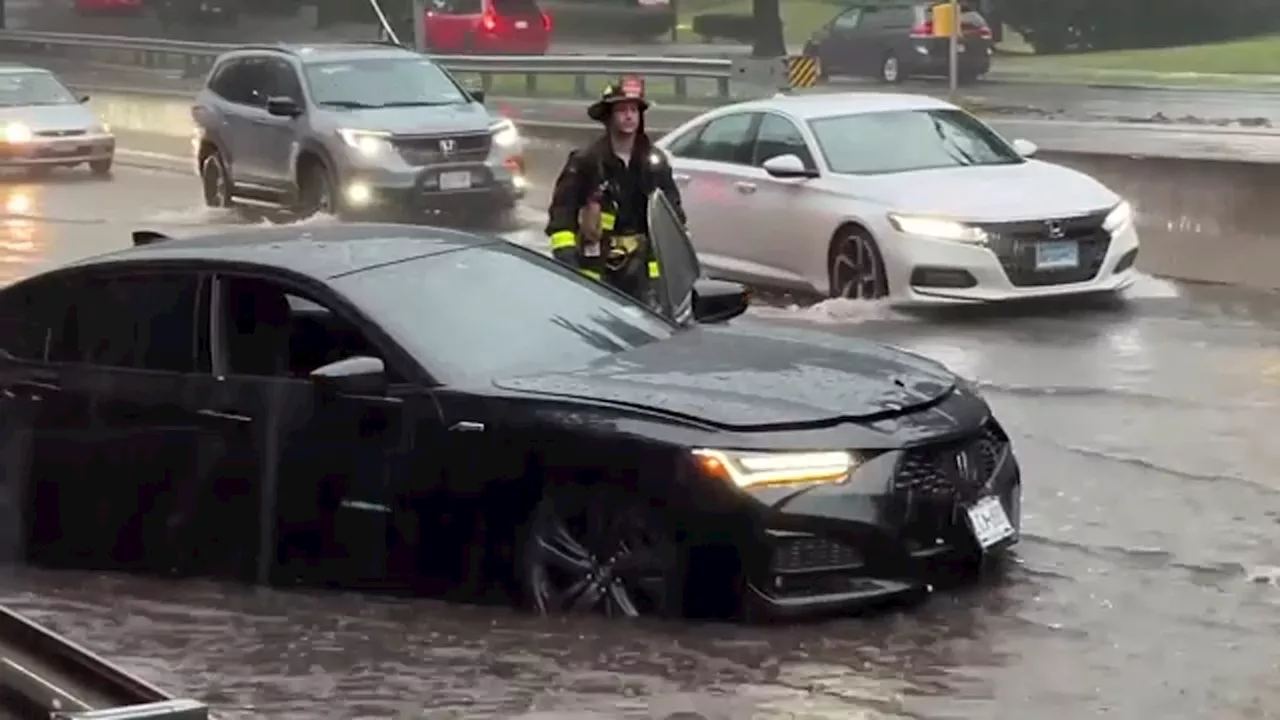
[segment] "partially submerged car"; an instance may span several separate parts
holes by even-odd
[[[701,278],[696,256],[664,197],[654,194],[650,229],[664,273],[658,313],[529,249],[496,238],[435,228],[370,224],[230,230],[182,240],[140,231],[133,247],[46,272],[0,291],[0,419],[8,452],[0,479],[29,561],[47,565],[234,577],[263,583],[305,581],[360,587],[424,589],[425,577],[511,588],[537,612],[597,611],[612,614],[791,616],[841,610],[926,590],[937,572],[971,571],[1018,539],[1021,476],[1007,436],[974,388],[936,362],[872,342],[778,327],[724,324],[748,307],[743,286]]]

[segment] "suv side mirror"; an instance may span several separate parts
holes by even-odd
[[[296,117],[302,114],[302,110],[297,100],[288,96],[268,97],[266,108],[268,113],[273,116],[282,117]]]
[[[749,303],[749,294],[745,286],[738,283],[704,278],[696,281],[694,285],[693,306],[693,316],[696,321],[703,324],[710,324],[726,322],[745,313]]]
[[[474,101],[484,105],[487,93],[482,89],[477,89],[475,90],[468,90],[468,92]]]
[[[367,396],[383,396],[387,392],[388,384],[384,362],[380,359],[369,356],[354,356],[322,366],[309,373],[309,379],[320,389],[332,394]]]
[[[778,178],[810,178],[817,177],[818,173],[805,167],[803,161],[795,154],[785,154],[768,159],[762,164],[762,168],[772,176]]]
[[[1034,143],[1028,140],[1022,139],[1016,139],[1012,141],[1012,146],[1019,155],[1025,158],[1032,158],[1038,151],[1038,146]]]
[[[90,100],[90,96],[87,94],[77,96],[77,99],[80,104],[87,104]]]

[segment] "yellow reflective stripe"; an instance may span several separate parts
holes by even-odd
[[[648,274],[649,278],[660,278],[660,270],[658,261],[654,260],[650,260],[648,263]]]
[[[614,229],[616,224],[616,215],[611,213],[601,213],[600,220],[600,226],[603,231],[610,231]]]
[[[550,235],[550,244],[552,250],[564,248],[573,248],[576,244],[576,234],[572,231],[558,231]]]
[[[600,272],[598,271],[586,269],[581,269],[578,271],[585,276],[596,281],[600,281],[602,276]]]

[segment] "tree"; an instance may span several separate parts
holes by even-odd
[[[752,57],[779,57],[787,54],[780,11],[780,0],[752,0],[753,18],[755,29],[755,38],[752,51]]]

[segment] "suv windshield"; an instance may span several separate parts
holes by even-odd
[[[315,104],[358,108],[408,106],[451,105],[467,102],[465,94],[447,73],[433,62],[417,57],[384,57],[331,62],[307,63],[304,73]]]
[[[0,73],[0,106],[59,105],[79,104],[78,98],[52,75],[46,72]]]
[[[599,359],[671,337],[678,328],[632,300],[553,261],[504,242],[483,247],[442,253],[352,274],[336,280],[334,285],[412,353],[439,381],[449,384],[468,383],[542,370],[578,368]]]
[[[816,119],[809,123],[829,167],[834,173],[855,174],[880,174],[949,167],[1018,164],[1025,161],[1012,147],[978,119],[958,108],[877,112]]]

